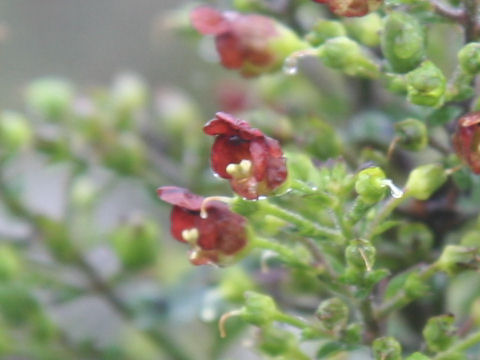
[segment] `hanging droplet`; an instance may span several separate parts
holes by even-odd
[[[288,75],[296,75],[298,72],[298,57],[296,57],[293,55],[285,59],[283,67],[283,72]]]
[[[396,198],[400,198],[403,197],[404,193],[400,188],[395,185],[391,179],[386,179],[381,181],[383,185],[388,187],[390,191],[392,197]]]
[[[290,75],[296,75],[298,72],[299,64],[299,60],[304,57],[309,56],[317,56],[318,54],[318,50],[316,49],[310,49],[306,50],[303,50],[295,52],[285,59],[283,66],[283,70],[285,74]]]

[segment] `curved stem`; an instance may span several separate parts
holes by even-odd
[[[300,233],[306,236],[313,237],[320,240],[323,240],[335,238],[339,238],[342,234],[336,229],[329,228],[318,224],[305,218],[299,214],[289,211],[271,203],[267,201],[260,201],[259,203],[260,207],[264,212],[275,216],[293,224],[297,226]]]
[[[480,331],[477,331],[466,338],[462,340],[459,341],[449,349],[447,351],[437,354],[432,360],[442,359],[447,357],[449,355],[453,355],[453,354],[462,352],[480,343]]]

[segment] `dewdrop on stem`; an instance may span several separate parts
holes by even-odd
[[[298,73],[299,61],[302,58],[309,56],[317,56],[318,54],[318,50],[316,49],[306,49],[308,50],[303,50],[295,52],[285,59],[283,67],[283,72],[288,75],[295,75]]]
[[[395,185],[391,179],[385,179],[381,181],[382,185],[383,185],[389,188],[391,196],[394,198],[398,198],[396,199],[403,197],[404,193],[399,187]]]

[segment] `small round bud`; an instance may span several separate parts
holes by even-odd
[[[344,21],[349,33],[354,38],[364,45],[371,47],[377,47],[380,43],[380,33],[383,26],[382,19],[378,13],[371,13],[363,17],[353,18],[344,19]]]
[[[423,165],[416,168],[410,173],[406,185],[406,194],[419,200],[426,200],[439,188],[444,184],[447,179],[447,175],[445,170],[442,166],[435,164],[426,164],[428,165]]]
[[[288,354],[291,350],[297,347],[297,341],[295,335],[288,331],[271,326],[263,328],[260,337],[260,341],[259,348],[266,354],[270,356],[275,357]]]
[[[433,233],[427,226],[422,223],[407,223],[401,225],[398,229],[398,240],[400,244],[413,254],[418,254],[420,255],[428,253],[433,245],[434,237]]]
[[[121,134],[116,140],[114,144],[107,151],[104,158],[105,164],[122,174],[128,175],[133,173],[137,173],[145,164],[145,151],[144,144],[136,137],[130,134]]]
[[[383,54],[388,61],[391,67],[394,72],[405,73],[415,68],[420,63],[424,56],[425,52],[425,42],[423,29],[416,18],[406,13],[393,11],[385,18],[384,23],[381,41],[381,46]]]
[[[472,42],[465,45],[458,53],[458,58],[459,64],[462,70],[466,73],[472,75],[477,75],[480,71],[480,42]]]
[[[238,214],[245,216],[249,216],[255,213],[259,210],[260,207],[259,202],[255,201],[250,201],[240,197],[235,197],[230,203],[230,207],[232,211]]]
[[[389,73],[384,73],[383,76],[383,80],[385,84],[385,87],[390,91],[395,94],[401,95],[405,95],[407,92],[407,83],[406,78],[404,75]]]
[[[27,147],[32,143],[33,133],[27,119],[21,115],[13,112],[5,111],[0,116],[0,146],[9,152],[14,152]]]
[[[373,353],[376,360],[401,360],[402,356],[402,349],[400,344],[395,338],[391,337],[382,337],[374,340],[372,347]]]
[[[357,179],[355,183],[355,189],[359,196],[365,203],[369,204],[373,204],[378,202],[382,200],[387,194],[388,190],[385,184],[386,176],[382,169],[378,167],[372,167],[360,171],[357,175]]]
[[[157,224],[150,220],[136,217],[121,225],[115,229],[111,235],[111,240],[116,253],[126,268],[133,269],[138,269],[153,264],[157,258],[158,250],[158,243],[159,229]]]
[[[394,124],[396,134],[399,139],[399,145],[408,150],[419,151],[423,149],[427,146],[428,142],[428,133],[427,128],[424,123],[419,120],[410,118],[401,121]]]
[[[362,338],[364,331],[363,325],[360,323],[353,323],[349,325],[348,325],[344,332],[343,338],[346,343],[351,344],[359,344],[362,342]]]
[[[49,78],[45,78],[34,81],[27,89],[26,94],[26,101],[28,106],[36,113],[48,120],[58,121],[65,117],[71,110],[74,98],[74,91],[70,83],[61,79]]]
[[[344,26],[341,22],[332,20],[326,20],[322,19],[317,21],[310,32],[306,35],[305,39],[313,46],[317,46],[322,45],[326,41],[331,38],[342,36],[346,36],[346,31]]]
[[[409,274],[406,279],[403,287],[405,292],[409,298],[414,299],[419,298],[426,295],[430,289],[428,285],[421,278],[417,272],[412,272],[414,273]]]
[[[417,105],[433,107],[438,107],[444,104],[446,88],[446,79],[442,71],[430,61],[425,61],[417,68],[406,75],[407,85],[407,97],[410,102]]]
[[[137,76],[130,74],[125,74],[118,77],[115,81],[112,90],[112,103],[116,116],[116,120],[117,126],[121,129],[131,129],[135,122],[133,115],[143,107],[144,107],[147,101],[147,89],[145,83]]]
[[[76,180],[73,185],[71,193],[72,201],[73,204],[79,207],[85,208],[93,204],[96,199],[98,194],[98,190],[95,183],[91,180],[87,178],[83,177]]]
[[[347,305],[343,301],[338,298],[332,298],[322,302],[317,309],[315,314],[317,318],[321,321],[321,326],[328,331],[332,331],[336,332],[342,329],[344,329],[348,321],[349,314],[349,310]]]
[[[223,270],[219,286],[219,291],[223,297],[227,300],[231,302],[238,303],[243,302],[245,293],[255,288],[255,284],[253,282],[251,278],[244,270],[239,267],[231,267]]]
[[[3,244],[0,248],[0,281],[5,282],[14,279],[20,272],[22,267],[20,258],[12,247]]]
[[[447,245],[444,249],[440,257],[436,263],[438,268],[450,275],[455,275],[462,272],[466,270],[470,270],[478,268],[479,257],[477,248],[469,248],[464,246],[454,245]]]
[[[379,74],[379,67],[371,57],[362,49],[358,43],[346,37],[342,36],[329,39],[319,48],[319,56],[325,65],[332,68],[337,69],[348,75],[369,78],[376,78]]]
[[[273,299],[269,296],[261,294],[256,292],[250,291],[245,294],[246,302],[242,312],[242,316],[245,321],[254,325],[259,326],[263,326],[268,325],[274,321],[275,321],[278,311],[275,303]]]
[[[350,245],[346,247],[345,254],[346,260],[348,265],[353,268],[357,270],[366,271],[371,271],[374,265],[376,256],[376,250],[374,246],[368,241],[363,239],[358,239],[350,242]]]
[[[456,338],[455,334],[457,330],[454,324],[454,317],[451,315],[441,315],[430,318],[424,328],[422,333],[429,349],[434,352],[440,352],[448,349],[452,345]]]

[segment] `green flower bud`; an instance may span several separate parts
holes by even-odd
[[[263,326],[268,325],[274,321],[279,313],[275,303],[273,299],[269,296],[258,293],[256,292],[250,291],[245,294],[246,302],[241,315],[243,319],[247,322],[257,326]]]
[[[432,232],[427,226],[422,223],[408,223],[406,224],[402,224],[398,229],[398,239],[400,244],[409,251],[413,254],[418,254],[421,256],[429,252],[433,244],[434,237]]]
[[[401,95],[405,95],[407,92],[407,83],[405,75],[402,75],[390,73],[384,73],[382,79],[385,83],[385,87],[390,91],[395,94]]]
[[[374,265],[376,256],[376,250],[374,246],[368,241],[363,239],[358,239],[350,242],[345,251],[345,255],[347,264],[351,267],[357,270],[364,271],[371,271]]]
[[[317,118],[312,118],[309,126],[309,130],[305,132],[303,139],[302,139],[306,146],[307,151],[316,158],[325,161],[331,158],[335,158],[340,155],[342,148],[341,140],[333,126]]]
[[[439,188],[447,181],[447,174],[445,170],[442,166],[435,164],[426,164],[428,165],[423,165],[416,168],[410,173],[406,185],[406,194],[419,200],[426,200]]]
[[[321,321],[321,326],[328,331],[332,331],[337,332],[342,329],[344,329],[348,321],[349,314],[349,310],[347,305],[343,301],[338,298],[332,298],[322,302],[317,309],[315,314],[317,318]]]
[[[428,133],[427,128],[424,123],[419,120],[411,118],[409,118],[394,124],[396,134],[398,137],[400,146],[408,150],[419,151],[423,149],[427,146],[428,142]]]
[[[344,332],[343,339],[347,344],[359,344],[362,342],[362,338],[364,331],[363,325],[360,323],[353,323],[348,325]]]
[[[376,78],[379,74],[379,69],[378,65],[373,58],[364,51],[358,43],[346,37],[342,36],[329,39],[319,48],[319,56],[325,65],[332,68],[337,69],[348,75],[369,78]]]
[[[376,203],[382,200],[387,194],[388,190],[385,184],[386,176],[382,169],[378,167],[372,167],[360,171],[357,175],[357,179],[355,183],[355,189],[362,201],[368,204]]]
[[[0,281],[5,282],[13,279],[18,276],[21,270],[21,264],[20,259],[15,251],[12,247],[3,244],[0,248]]]
[[[416,352],[406,358],[405,360],[430,360],[430,358],[422,353]]]
[[[137,269],[153,264],[157,258],[158,252],[158,243],[159,229],[157,224],[153,221],[137,217],[131,219],[126,223],[121,225],[115,229],[111,235],[111,240],[115,251],[126,268]]]
[[[461,101],[469,99],[475,95],[475,91],[472,85],[473,80],[475,75],[470,74],[457,69],[454,74],[451,80],[449,81],[446,93],[446,101]]]
[[[17,325],[26,323],[30,323],[31,318],[41,310],[38,302],[34,297],[31,291],[24,285],[17,283],[11,283],[9,284],[4,284],[0,285],[0,310],[2,317],[9,323],[13,325]]]
[[[200,123],[197,118],[199,112],[200,112],[193,100],[182,92],[169,90],[161,90],[155,99],[157,111],[162,131],[167,132],[168,134],[176,139],[185,135],[193,129],[197,129],[200,131]]]
[[[116,117],[117,126],[121,129],[129,129],[134,125],[135,121],[133,117],[134,113],[138,111],[145,106],[147,99],[147,89],[145,83],[137,76],[127,74],[119,77],[115,80],[112,91],[112,102]]]
[[[401,360],[402,356],[402,349],[400,344],[395,338],[391,337],[382,337],[374,340],[372,347],[373,353],[376,360]]]
[[[342,36],[346,36],[346,31],[344,25],[339,21],[320,19],[322,20],[317,21],[310,32],[304,37],[309,43],[315,47],[321,45],[326,41],[331,38]]]
[[[380,33],[383,26],[382,19],[378,13],[374,12],[362,17],[350,18],[345,18],[344,21],[350,35],[361,43],[367,46],[372,47],[377,47],[380,43]]]
[[[58,121],[63,119],[71,110],[74,98],[74,91],[70,83],[61,79],[49,78],[45,78],[34,81],[27,89],[26,94],[26,103],[36,113],[48,120]]]
[[[416,271],[408,275],[403,286],[404,291],[410,299],[416,299],[426,295],[430,289],[429,287]]]
[[[454,245],[447,245],[444,249],[440,257],[436,263],[438,268],[450,275],[455,275],[461,272],[478,268],[479,256],[478,249],[474,248],[469,248],[464,246]]]
[[[451,315],[441,315],[430,318],[424,328],[422,333],[426,341],[428,347],[430,351],[436,352],[440,352],[446,350],[453,344],[456,339],[455,335],[457,330],[454,324],[454,317]]]
[[[222,271],[221,279],[219,285],[219,291],[223,297],[227,300],[231,302],[238,303],[243,302],[245,293],[254,289],[255,285],[250,277],[242,268],[238,267],[231,267]]]
[[[414,104],[419,105],[433,107],[439,107],[444,103],[446,88],[446,79],[442,71],[430,61],[424,61],[420,66],[406,75],[407,85],[407,99]]]
[[[68,233],[68,230],[65,224],[46,217],[40,217],[37,221],[45,242],[49,249],[55,257],[57,259],[64,262],[71,262],[77,259],[77,253]]]
[[[122,174],[128,175],[134,173],[138,173],[145,164],[146,158],[145,149],[143,143],[136,137],[130,134],[121,134],[116,140],[112,147],[108,148],[107,152],[104,157],[104,161],[107,166],[112,168]]]
[[[77,179],[74,183],[72,187],[71,195],[72,199],[72,203],[76,206],[83,208],[85,208],[93,204],[97,198],[98,190],[95,183],[89,179],[84,177]]]
[[[458,58],[459,64],[462,70],[466,73],[472,75],[477,75],[480,71],[480,42],[472,42],[465,45],[458,53]]]
[[[391,67],[394,72],[405,73],[415,68],[420,63],[424,56],[425,52],[425,43],[423,30],[416,18],[406,13],[394,11],[387,16],[384,21],[383,31],[381,41],[381,46],[383,54],[388,61]]]
[[[271,326],[269,326],[262,329],[260,339],[260,343],[259,347],[262,352],[270,356],[275,357],[288,354],[291,350],[297,348],[298,346],[296,337],[291,332]]]
[[[32,143],[33,134],[29,123],[27,119],[21,115],[10,111],[5,111],[0,116],[0,146],[9,152],[14,152],[27,147]]]

